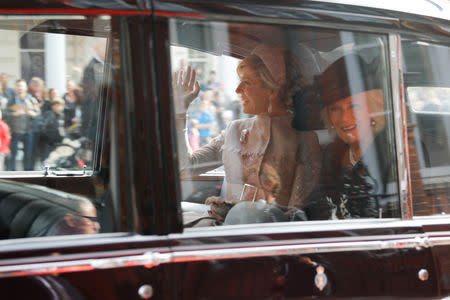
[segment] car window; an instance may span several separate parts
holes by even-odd
[[[110,68],[108,53],[108,34],[109,20],[100,18],[89,20],[82,16],[52,17],[41,18],[25,17],[12,19],[0,19],[0,30],[3,41],[0,46],[1,64],[1,88],[0,92],[1,126],[0,170],[5,172],[32,171],[48,172],[65,170],[72,171],[79,170],[92,171],[98,159],[98,147],[102,134],[102,125],[101,108],[105,99],[104,88],[106,76]]]
[[[182,199],[181,205],[185,227],[194,227],[274,222],[306,221],[313,220],[400,217],[400,215],[387,58],[387,39],[384,35],[288,26],[230,23],[180,21],[172,20],[170,24],[171,59],[174,109],[177,132]]]
[[[104,154],[100,165],[106,102],[110,87],[108,78],[112,63],[109,54],[111,29],[109,16],[30,16],[0,17],[1,54],[0,116],[0,174],[3,178],[0,182],[0,239],[5,239],[77,234],[93,234],[113,231],[114,226],[111,200],[105,170],[109,165],[108,157]]]
[[[449,46],[430,43],[411,38],[405,37],[402,43],[407,105],[409,109],[408,116],[408,129],[411,177],[413,192],[413,204],[414,214],[418,216],[446,214],[450,213],[450,205],[447,186],[450,181],[450,150],[449,146],[450,128],[450,76],[446,67],[450,60],[450,50]]]

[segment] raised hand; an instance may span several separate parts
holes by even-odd
[[[182,70],[174,73],[173,79],[172,83],[175,97],[175,102],[176,113],[185,113],[185,112],[189,105],[198,95],[200,91],[200,87],[196,79],[196,72],[189,65],[185,75],[183,79],[184,71]]]

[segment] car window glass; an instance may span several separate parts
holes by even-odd
[[[65,18],[47,18],[34,19],[30,17],[0,20],[0,30],[3,41],[0,46],[1,64],[1,76],[0,105],[2,121],[0,156],[0,170],[8,172],[21,171],[40,171],[42,175],[44,170],[57,171],[94,170],[100,143],[102,118],[100,112],[105,96],[103,86],[109,69],[108,56],[108,33],[103,29],[109,25],[108,19],[94,18],[93,23],[78,16],[69,16]],[[70,26],[70,33],[65,26]]]
[[[402,43],[404,61],[404,78],[406,89],[406,96],[408,107],[408,129],[410,160],[411,177],[413,193],[413,207],[415,216],[450,214],[450,204],[447,187],[450,180],[450,99],[449,95],[450,87],[450,76],[446,67],[450,61],[450,47],[421,41],[405,37]]]
[[[173,20],[170,24],[171,58],[175,119],[178,137],[179,159],[184,225],[188,227],[334,219],[376,218],[399,217],[399,209],[395,152],[393,138],[392,114],[386,57],[387,39],[381,35],[285,26],[226,23],[190,22]]]
[[[102,163],[99,162],[103,134],[104,110],[111,86],[107,78],[112,67],[109,56],[111,20],[110,16],[17,16],[13,18],[0,18],[0,35],[3,42],[0,46],[1,83],[0,88],[0,168],[5,179],[0,180],[0,239],[5,239],[80,234],[93,234],[113,231],[114,226],[111,199],[105,170],[109,167],[108,153],[102,156]]]

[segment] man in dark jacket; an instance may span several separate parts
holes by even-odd
[[[16,95],[11,99],[9,100],[5,116],[11,132],[11,156],[7,163],[8,169],[13,171],[16,170],[16,157],[18,150],[19,141],[23,143],[23,150],[24,154],[23,163],[24,170],[33,170],[33,128],[35,124],[35,120],[40,114],[40,109],[37,100],[27,93],[28,89],[27,84],[23,79],[16,80],[15,91]]]

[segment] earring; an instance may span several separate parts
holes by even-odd
[[[268,112],[269,114],[272,113],[272,101],[270,101],[268,107]]]
[[[371,125],[372,127],[376,126],[377,123],[376,122],[374,119],[371,119]]]

